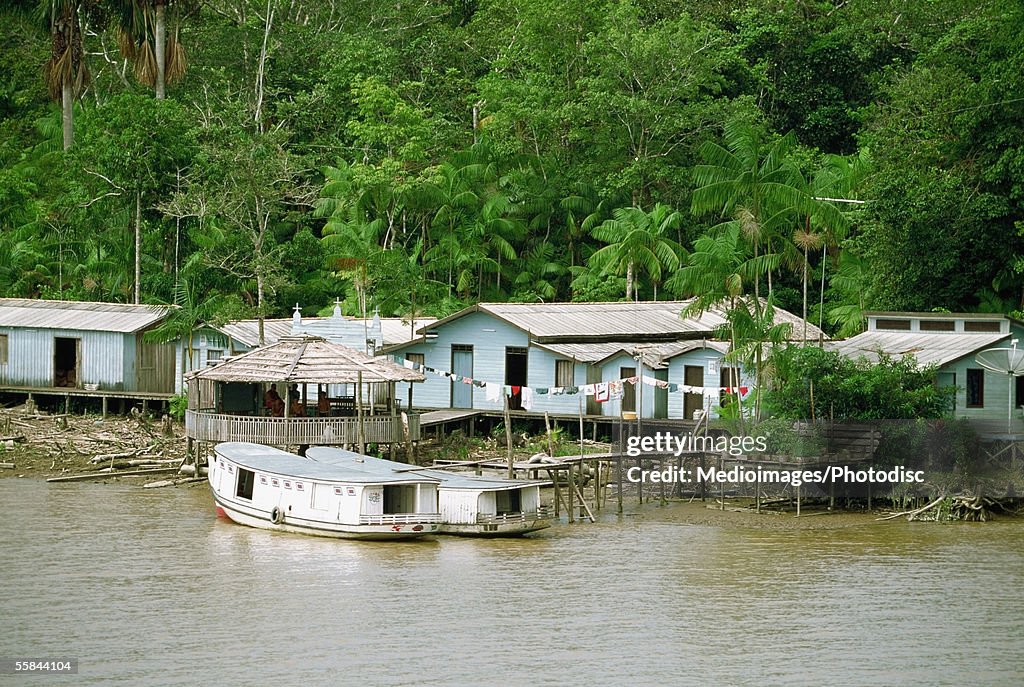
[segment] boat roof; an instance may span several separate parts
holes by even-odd
[[[541,480],[512,480],[498,477],[482,476],[464,473],[455,473],[437,469],[423,468],[408,464],[367,456],[344,449],[320,446],[308,448],[307,457],[315,461],[340,466],[347,466],[351,464],[364,465],[383,474],[398,475],[408,475],[413,474],[440,481],[442,488],[483,491],[497,491],[509,489],[544,485],[549,482]],[[356,462],[361,459],[366,462]]]
[[[380,484],[439,483],[439,479],[412,472],[387,472],[370,465],[364,468],[362,463],[354,460],[343,464],[315,460],[299,456],[268,446],[243,442],[225,442],[217,445],[215,450],[221,456],[245,468],[277,475],[287,478],[363,484]]]

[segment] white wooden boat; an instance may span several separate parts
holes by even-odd
[[[209,469],[209,478],[218,512],[236,522],[255,527],[329,537],[365,539],[407,539],[439,532],[441,520],[437,503],[439,479],[412,473],[386,473],[373,466],[365,469],[358,460],[345,465],[314,461],[267,446],[238,442],[217,444]]]
[[[541,505],[540,489],[550,482],[533,480],[513,480],[423,468],[362,455],[347,450],[329,447],[310,447],[305,455],[312,460],[339,466],[361,465],[385,475],[416,475],[438,480],[438,499],[442,533],[472,536],[517,536],[549,527],[551,523],[547,510]]]

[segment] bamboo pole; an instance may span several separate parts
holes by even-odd
[[[512,439],[512,435],[510,419],[509,404],[509,398],[507,394],[503,394],[504,398],[504,409],[503,407],[505,429],[507,449],[507,478],[511,479],[514,477]]]
[[[362,399],[362,371],[360,370],[357,374],[356,400],[358,420],[358,430],[359,454],[365,454],[365,436],[364,421]]]

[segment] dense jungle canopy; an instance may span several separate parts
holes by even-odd
[[[578,0],[397,0],[387,3],[328,0],[23,0],[4,3],[0,15],[0,293],[6,296],[178,303],[191,320],[286,315],[296,302],[310,315],[341,298],[348,313],[445,315],[472,302],[700,297],[708,301],[758,294],[837,332],[857,331],[864,309],[1018,311],[1024,290],[1024,8],[1014,0]]]

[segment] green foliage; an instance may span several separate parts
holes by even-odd
[[[876,364],[863,360],[851,360],[833,352],[814,347],[790,347],[776,351],[771,360],[775,375],[767,400],[773,413],[782,417],[797,419],[829,418],[836,421],[849,420],[887,420],[943,417],[949,413],[955,389],[949,387],[939,388],[935,383],[935,366],[920,368],[911,356],[895,359],[883,356]]]
[[[175,420],[179,421],[184,421],[186,411],[188,408],[188,399],[186,395],[176,395],[170,399],[168,404],[170,416]]]
[[[150,3],[22,2],[0,7],[0,202],[0,293],[13,296],[130,300],[135,282],[134,231],[140,232],[141,294],[146,301],[174,302],[181,284],[215,306],[211,316],[286,316],[295,301],[315,310],[343,297],[347,312],[442,315],[473,301],[698,297],[705,308],[727,300],[738,341],[770,336],[760,300],[768,297],[844,335],[856,332],[868,308],[1007,310],[1024,303],[1024,113],[1014,94],[1024,91],[1021,7],[1010,0],[698,3],[525,0],[372,3],[299,1],[271,8],[258,0]],[[159,20],[168,40],[167,82],[184,75],[159,102],[152,91]],[[74,145],[64,154],[63,123],[74,123]],[[865,200],[862,206],[813,200],[820,197]],[[66,76],[73,96],[62,111],[60,95]],[[62,10],[36,17],[36,6]],[[691,208],[689,220],[669,209]]]

